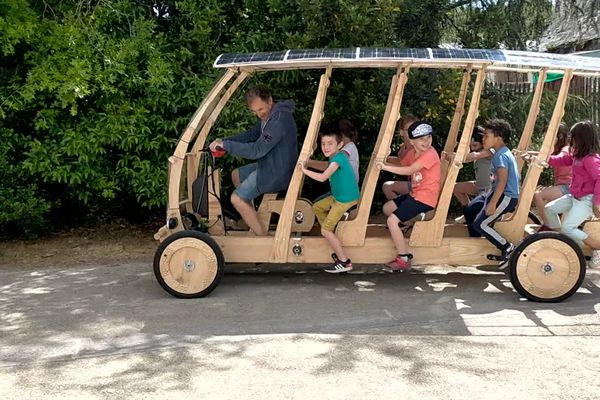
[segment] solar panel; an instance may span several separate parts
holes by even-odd
[[[230,53],[220,55],[214,63],[214,67],[226,67],[246,65],[257,65],[266,70],[272,65],[279,65],[291,61],[290,65],[295,64],[306,66],[302,61],[312,61],[311,65],[322,65],[323,60],[339,60],[356,62],[363,65],[368,65],[373,61],[379,60],[390,61],[416,60],[417,65],[421,60],[429,60],[434,64],[438,64],[442,67],[451,67],[458,64],[464,60],[491,63],[491,68],[539,68],[546,67],[559,70],[570,68],[583,72],[595,74],[600,73],[600,64],[597,59],[579,56],[543,53],[504,50],[482,49],[412,48],[350,48],[328,49],[293,50],[269,52],[245,53]]]
[[[300,50],[290,50],[287,58],[288,60],[311,59],[352,59],[356,58],[356,48],[342,48],[340,49],[322,49]]]
[[[429,53],[427,49],[401,48],[360,48],[360,57],[358,57],[362,59],[371,58],[379,58],[402,59],[412,58],[423,59],[429,59]]]
[[[459,59],[474,60],[497,61],[505,61],[505,57],[502,51],[500,50],[472,49],[456,49],[436,48],[432,48],[431,51],[433,59]]]
[[[286,51],[278,51],[274,52],[268,52],[246,53],[229,53],[223,54],[215,61],[215,66],[221,65],[243,63],[255,62],[268,61],[282,61],[285,57]]]
[[[577,67],[584,69],[591,70],[600,71],[600,62],[593,58],[560,54],[542,53],[515,51],[505,51],[507,58],[507,63],[514,65],[536,65],[541,66],[570,68]]]

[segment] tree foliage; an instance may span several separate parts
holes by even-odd
[[[211,67],[219,53],[266,51],[296,48],[344,47],[418,47],[435,46],[447,36],[452,17],[459,43],[472,47],[517,43],[506,31],[497,32],[501,22],[493,11],[503,7],[503,18],[510,18],[508,7],[518,2],[459,2],[448,0],[359,0],[135,0],[0,0],[0,138],[4,146],[0,152],[0,234],[30,233],[48,227],[109,215],[144,215],[161,209],[166,203],[166,160],[197,106],[222,72]],[[330,120],[346,117],[356,122],[361,132],[365,156],[373,144],[382,116],[392,71],[373,70],[357,71],[334,71],[325,113]],[[402,111],[429,118],[440,132],[446,132],[453,110],[452,97],[460,83],[456,72],[412,71]],[[293,98],[297,104],[297,121],[301,132],[306,129],[318,83],[319,71],[292,71],[255,75],[249,84],[265,83],[272,88],[277,98]],[[214,131],[219,137],[237,133],[254,120],[237,97],[223,112]],[[496,25],[486,28],[485,18],[495,18]],[[523,4],[551,3],[538,0]]]

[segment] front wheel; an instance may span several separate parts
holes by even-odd
[[[571,239],[565,235],[554,232],[544,232],[531,235],[524,239],[511,254],[509,262],[509,274],[512,285],[518,293],[530,300],[540,302],[559,302],[566,299],[575,293],[581,285],[585,276],[586,266],[584,255],[580,247]]]
[[[175,297],[184,298],[191,298],[204,297],[214,290],[224,274],[224,257],[218,245],[208,234],[196,231],[182,231],[171,235],[160,244],[155,254],[153,266],[156,279],[162,288]]]

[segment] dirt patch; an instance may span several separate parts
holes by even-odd
[[[42,238],[28,241],[18,240],[0,242],[0,266],[6,266],[18,268],[27,267],[56,266],[73,266],[85,264],[115,265],[132,262],[146,262],[151,263],[158,244],[153,238],[154,233],[158,230],[160,224],[131,225],[123,223],[104,223],[93,227],[79,228],[65,231]]]

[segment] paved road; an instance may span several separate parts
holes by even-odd
[[[156,283],[149,264],[129,264],[118,266],[75,266],[68,268],[21,269],[0,267],[0,399],[128,398],[275,399],[418,399],[429,398],[454,399],[597,399],[600,395],[600,272],[591,271],[579,292],[561,304],[536,304],[518,298],[504,274],[472,268],[431,267],[409,274],[361,273],[333,276],[306,267],[300,274],[288,267],[268,273],[246,269],[225,276],[219,287],[207,299],[181,300],[170,297]]]

